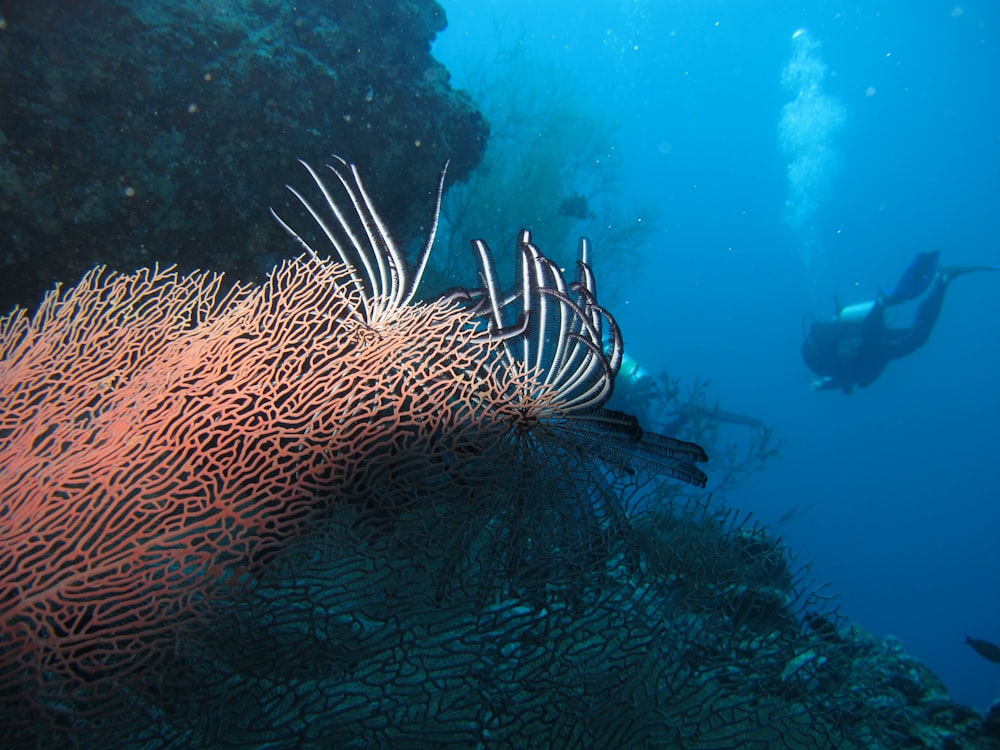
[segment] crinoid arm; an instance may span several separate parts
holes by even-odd
[[[318,207],[294,186],[286,186],[312,217],[342,263],[350,269],[352,282],[364,300],[369,311],[370,324],[381,322],[412,301],[420,284],[437,231],[445,177],[448,165],[447,161],[439,176],[432,219],[427,238],[414,266],[410,266],[405,255],[376,209],[355,165],[338,156],[333,156],[332,161],[325,166],[337,179],[349,200],[350,207],[346,212],[326,181],[305,161],[300,160],[323,197],[323,203]],[[272,215],[283,229],[314,258],[318,257],[318,252],[271,208]]]
[[[643,431],[634,416],[603,408],[612,393],[615,378],[623,358],[622,334],[612,315],[598,303],[596,281],[590,263],[590,243],[581,238],[577,281],[567,282],[560,269],[536,247],[528,230],[521,230],[517,244],[517,281],[512,289],[502,289],[490,247],[480,239],[471,243],[477,259],[481,289],[451,291],[448,298],[463,301],[473,313],[486,321],[486,335],[502,342],[502,355],[510,366],[516,363],[535,376],[531,391],[520,394],[523,404],[519,411],[526,425],[568,433],[576,446],[614,469],[630,472],[658,473],[704,488],[708,478],[695,464],[708,461],[704,449],[693,443]]]
[[[502,290],[491,250],[483,240],[473,240],[482,288],[466,292],[473,311],[485,319],[488,334],[503,342],[503,353],[508,363],[518,362],[537,375],[538,392],[550,393],[558,400],[560,413],[579,412],[598,407],[610,397],[615,372],[621,361],[621,336],[615,321],[595,300],[591,273],[588,281],[581,271],[581,282],[567,283],[560,269],[535,246],[528,230],[521,230],[517,246],[517,282],[511,290]],[[609,354],[605,352],[605,340],[609,341]]]
[[[588,452],[612,465],[633,472],[659,473],[702,488],[707,485],[707,475],[695,465],[709,459],[703,448],[695,443],[642,430],[635,417],[626,413],[601,408],[592,415],[579,417],[574,420],[574,426]]]

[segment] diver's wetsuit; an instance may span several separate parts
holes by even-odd
[[[808,367],[819,377],[810,384],[817,390],[840,389],[849,394],[854,386],[866,387],[879,377],[891,360],[908,356],[926,343],[939,317],[949,282],[959,275],[975,271],[999,269],[989,266],[937,268],[937,251],[919,255],[907,270],[895,292],[880,296],[860,318],[847,316],[843,308],[832,321],[817,321],[813,323],[802,346],[802,356]],[[918,305],[912,324],[906,328],[889,328],[885,323],[885,312],[887,307],[914,299],[926,291],[930,290]]]

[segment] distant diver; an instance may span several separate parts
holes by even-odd
[[[986,640],[976,639],[966,635],[965,643],[971,647],[977,653],[989,661],[1000,664],[1000,646]]]
[[[949,283],[958,276],[977,271],[1000,271],[996,266],[954,266],[938,267],[939,250],[918,254],[903,274],[894,290],[888,293],[880,291],[875,300],[842,307],[837,302],[837,311],[831,321],[813,320],[802,346],[802,356],[806,365],[818,376],[809,383],[814,390],[840,390],[849,395],[855,386],[865,388],[879,377],[890,361],[910,355],[926,343],[938,319]],[[911,325],[905,328],[891,328],[885,323],[886,309],[922,297]]]

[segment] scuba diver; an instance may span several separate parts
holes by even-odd
[[[992,266],[938,266],[939,250],[919,254],[904,272],[895,289],[888,293],[880,292],[875,300],[843,307],[837,303],[837,312],[831,321],[813,320],[802,347],[802,355],[806,365],[818,376],[810,384],[815,391],[839,389],[850,395],[854,386],[867,387],[879,377],[891,360],[908,356],[926,343],[939,316],[948,284],[958,276],[977,271],[996,271],[1000,268]],[[911,325],[905,328],[891,328],[885,323],[886,310],[890,307],[921,298]]]

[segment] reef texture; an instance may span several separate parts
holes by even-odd
[[[351,267],[310,254],[282,263],[264,284],[221,292],[218,276],[151,270],[120,276],[94,269],[76,288],[50,294],[34,316],[18,311],[0,320],[0,739],[3,748],[407,748],[951,748],[996,747],[995,724],[950,701],[936,678],[892,644],[878,644],[842,623],[783,549],[748,520],[704,500],[686,500],[656,461],[697,446],[621,433],[601,403],[619,364],[601,345],[608,333],[588,265],[580,263],[580,282],[567,283],[522,233],[520,292],[468,290],[472,311],[447,301],[412,303],[416,278],[381,232],[352,169],[336,167],[356,211],[350,233],[361,261]],[[486,328],[476,315],[485,306],[497,322],[526,309],[513,329]],[[483,255],[481,279],[493,280]]]
[[[141,749],[166,747],[511,748],[993,748],[975,711],[949,702],[940,681],[891,642],[880,643],[815,611],[821,600],[801,595],[786,551],[731,511],[663,499],[673,489],[617,485],[618,501],[654,492],[664,504],[655,511],[636,513],[625,527],[609,518],[586,531],[589,547],[545,548],[566,517],[595,513],[595,501],[559,495],[544,503],[521,495],[526,477],[514,476],[489,500],[444,493],[420,512],[411,506],[388,530],[370,514],[345,513],[329,521],[320,536],[288,550],[255,589],[186,643],[169,673],[172,691],[119,746]],[[568,455],[546,451],[545,489],[565,493],[550,472],[553,464],[578,479],[591,472]],[[498,569],[490,550],[499,542],[508,546],[508,565]],[[517,517],[518,502],[531,505],[527,517]]]
[[[55,281],[72,282],[97,263],[128,271],[157,262],[177,263],[182,270],[235,271],[239,278],[260,280],[280,258],[275,248],[286,248],[265,208],[284,200],[281,184],[295,174],[295,159],[325,159],[333,149],[363,164],[385,215],[402,240],[419,235],[430,206],[428,187],[446,159],[451,159],[449,181],[459,181],[482,159],[488,127],[465,94],[450,89],[448,71],[430,55],[430,42],[446,25],[444,12],[434,0],[395,0],[391,2],[244,0],[41,0],[5,4],[0,11],[0,282],[0,312],[18,304],[32,308]]]

